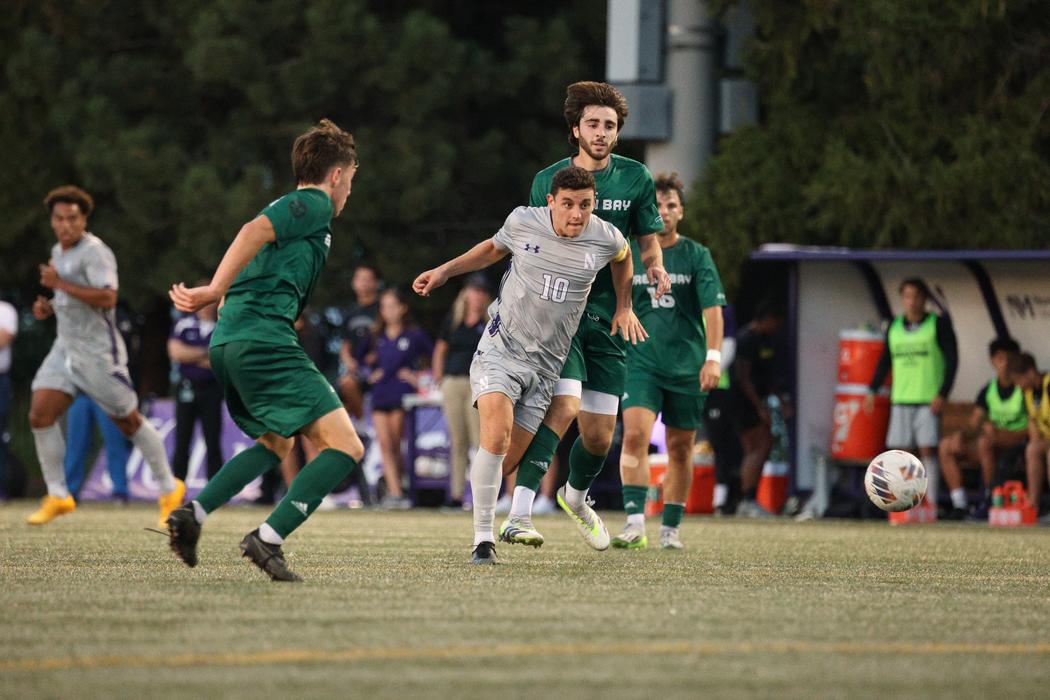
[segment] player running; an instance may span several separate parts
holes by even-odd
[[[559,491],[556,499],[563,510],[572,517],[585,541],[597,550],[609,547],[609,536],[602,521],[587,504],[586,493],[601,470],[613,439],[620,397],[624,387],[626,351],[624,342],[610,330],[615,301],[610,271],[601,269],[592,288],[584,314],[554,391],[554,398],[520,464],[508,460],[508,472],[518,469],[510,515],[501,527],[501,538],[512,543],[526,543],[537,536],[531,520],[533,502],[559,442],[573,420],[578,416],[580,433],[570,452],[568,484]],[[629,111],[624,96],[609,84],[594,82],[577,82],[568,87],[564,113],[570,132],[569,141],[579,152],[539,172],[533,180],[530,203],[536,207],[549,189],[553,173],[570,164],[592,172],[598,192],[593,213],[617,227],[628,238],[636,237],[641,261],[659,299],[671,286],[663,267],[661,249],[653,234],[664,229],[656,204],[652,176],[643,164],[611,153]]]
[[[67,487],[64,470],[65,440],[58,422],[79,392],[87,395],[98,404],[144,456],[161,493],[158,499],[161,523],[185,496],[185,484],[173,476],[161,436],[138,410],[138,399],[129,375],[125,343],[116,328],[115,309],[118,296],[117,264],[111,249],[85,228],[94,205],[90,194],[72,185],[52,190],[44,200],[57,241],[48,264],[40,266],[40,285],[55,291],[52,300],[39,295],[32,308],[35,319],[43,320],[55,314],[57,321],[57,338],[33,379],[29,420],[47,491],[39,509],[26,518],[29,524],[40,525],[75,510],[76,504]]]
[[[418,276],[412,288],[425,297],[451,277],[482,269],[511,254],[513,258],[497,298],[489,309],[491,321],[478,346],[470,370],[473,399],[480,413],[481,439],[469,472],[473,499],[474,543],[472,564],[497,564],[493,519],[505,459],[516,461],[542,421],[598,271],[611,264],[616,303],[608,329],[634,344],[646,336],[632,310],[631,291],[632,265],[627,241],[616,227],[591,215],[596,194],[594,178],[586,169],[569,166],[553,174],[544,207],[517,207],[494,237],[479,244],[466,253]],[[518,533],[519,542],[539,547],[543,540],[537,531]],[[590,508],[584,517],[598,520]]]
[[[293,324],[306,305],[320,277],[331,245],[331,221],[344,209],[358,165],[354,138],[328,120],[324,120],[297,138],[291,154],[297,189],[270,204],[238,232],[208,286],[189,288],[179,283],[169,293],[177,309],[188,313],[225,298],[210,345],[210,365],[223,386],[229,412],[239,427],[258,442],[229,460],[193,501],[176,509],[167,520],[171,549],[190,567],[197,565],[197,544],[206,516],[230,500],[254,479],[279,465],[293,447],[295,434],[305,435],[320,451],[315,459],[304,466],[268,519],[239,543],[243,554],[275,581],[301,581],[286,565],[281,543],[316,510],[324,497],[355,468],[365,451],[338,396],[300,346]]]
[[[707,392],[717,387],[721,375],[722,309],[726,299],[717,270],[707,247],[679,235],[676,228],[684,213],[684,186],[675,174],[659,174],[655,180],[656,195],[664,230],[657,236],[672,285],[670,293],[658,298],[647,277],[634,275],[634,306],[652,341],[628,348],[627,375],[623,400],[623,441],[620,469],[627,522],[622,532],[612,539],[612,547],[634,549],[647,547],[644,509],[649,478],[648,448],[657,413],[666,427],[668,466],[663,487],[663,520],[659,539],[662,549],[682,549],[679,530],[692,477],[692,454]],[[632,252],[636,261],[641,251],[632,243]]]

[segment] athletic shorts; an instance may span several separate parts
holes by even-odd
[[[929,405],[917,405],[895,404],[891,406],[890,422],[886,438],[887,448],[907,450],[914,448],[937,448],[939,440],[939,418],[932,413]]]
[[[705,394],[690,394],[672,390],[663,382],[643,370],[632,368],[627,373],[625,390],[621,399],[621,404],[624,409],[635,407],[645,408],[662,415],[662,422],[669,427],[685,430],[694,430],[700,427],[702,420]]]
[[[470,380],[473,403],[476,407],[479,396],[490,393],[502,393],[511,399],[514,409],[514,422],[532,434],[536,433],[552,400],[556,378],[539,374],[535,369],[495,348],[476,351],[470,367]]]
[[[118,418],[125,418],[138,408],[138,398],[133,386],[126,366],[113,361],[110,356],[86,356],[73,352],[69,352],[61,344],[56,342],[39,368],[31,385],[32,392],[41,389],[57,390],[74,397],[83,392],[99,405],[107,415]]]
[[[619,335],[615,336],[610,335],[610,323],[596,316],[585,312],[570,347],[569,352],[561,373],[561,378],[581,380],[584,389],[620,397],[624,391],[626,371],[626,343]]]
[[[228,410],[235,423],[250,437],[257,438],[267,433],[290,437],[312,422],[343,406],[336,392],[299,345],[289,344],[268,344],[251,341],[235,341],[210,348],[211,367],[223,387]]]

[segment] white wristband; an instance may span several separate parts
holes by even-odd
[[[713,361],[717,363],[721,364],[722,355],[720,350],[712,349],[707,349],[706,361]]]

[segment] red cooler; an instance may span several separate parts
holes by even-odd
[[[689,514],[709,514],[713,512],[713,493],[716,480],[714,470],[713,455],[694,452],[693,459],[693,478],[687,498],[685,512]],[[650,480],[645,508],[646,516],[653,516],[663,513],[663,484],[667,468],[667,454],[654,454],[649,456],[650,466]]]
[[[890,417],[890,402],[888,391],[883,388],[875,397],[874,410],[869,414],[865,413],[863,406],[869,388],[864,384],[837,385],[833,413],[833,429],[830,447],[830,454],[833,459],[866,462],[885,450],[885,439]]]
[[[839,357],[837,379],[837,384],[858,384],[869,385],[872,379],[884,346],[885,336],[873,330],[842,330],[839,335]],[[887,374],[885,385],[890,385],[891,374]]]

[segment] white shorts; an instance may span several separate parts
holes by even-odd
[[[914,448],[937,448],[939,440],[939,419],[932,412],[928,405],[910,405],[896,404],[891,406],[891,415],[886,440],[887,448],[907,450]]]
[[[475,353],[470,369],[470,379],[472,394],[472,402],[476,405],[479,396],[490,393],[502,393],[510,398],[514,407],[514,422],[532,434],[536,433],[552,400],[556,378],[541,375],[529,365],[508,357],[497,349],[491,348]]]
[[[138,398],[130,379],[126,366],[115,363],[109,358],[87,357],[68,352],[59,343],[55,343],[36,373],[31,386],[31,390],[48,389],[60,391],[74,397],[79,393],[84,393],[99,405],[107,415],[118,418],[124,418],[138,408]]]

